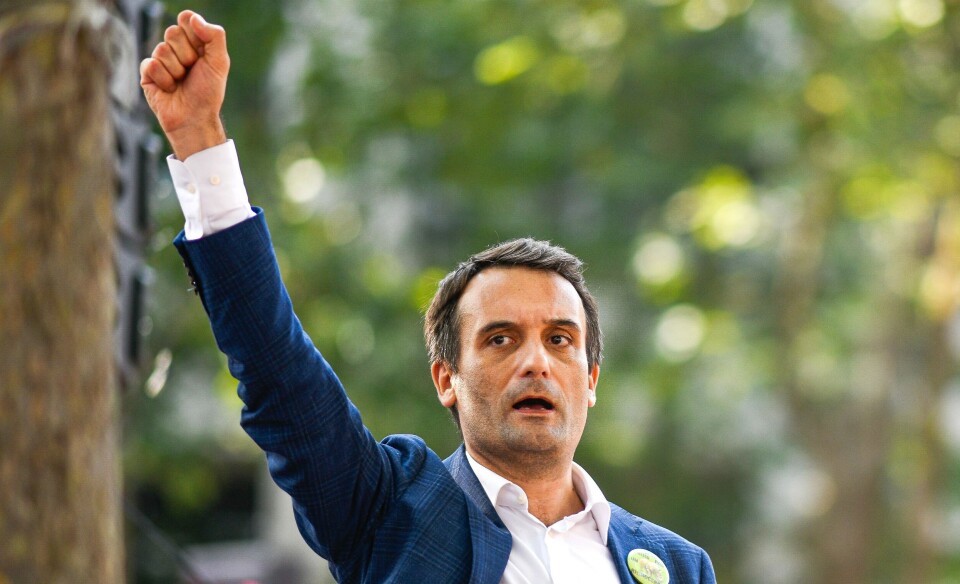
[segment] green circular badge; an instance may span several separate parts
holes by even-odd
[[[641,584],[668,584],[670,580],[669,574],[665,565],[661,559],[651,552],[643,549],[635,549],[628,553],[627,560],[628,568],[635,579]]]

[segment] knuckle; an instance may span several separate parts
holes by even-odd
[[[154,58],[162,58],[170,55],[171,50],[170,46],[166,43],[161,43],[155,48],[154,53]]]
[[[178,55],[190,60],[195,60],[198,56],[196,48],[189,42],[185,39],[182,39],[182,42],[175,47],[178,51]]]

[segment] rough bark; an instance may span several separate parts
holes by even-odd
[[[109,120],[108,65],[103,37],[83,14],[94,2],[11,3],[0,14],[0,364],[0,584],[119,583],[123,578],[119,467],[112,341],[116,281],[112,265],[112,143]]]

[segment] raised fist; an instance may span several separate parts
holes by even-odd
[[[177,157],[182,160],[199,151],[222,143],[227,139],[220,119],[220,110],[223,104],[230,61],[226,46],[226,36],[223,27],[208,23],[197,13],[187,10],[178,15],[177,24],[166,28],[164,39],[140,65],[141,83],[148,104],[156,116]]]

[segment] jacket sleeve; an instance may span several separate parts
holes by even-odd
[[[274,482],[291,495],[302,535],[317,553],[334,562],[341,562],[357,549],[357,542],[368,536],[394,497],[397,485],[407,482],[404,476],[418,471],[418,452],[402,452],[376,441],[362,423],[359,412],[348,399],[339,380],[303,330],[281,278],[262,210],[255,209],[257,215],[224,231],[193,241],[186,241],[182,233],[174,242],[188,269],[208,315],[218,347],[227,355],[230,372],[239,380],[238,393],[244,404],[241,420],[242,427],[265,452]]]

